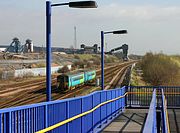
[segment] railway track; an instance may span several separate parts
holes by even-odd
[[[121,70],[118,71],[114,77],[109,83],[109,84],[105,86],[105,90],[113,88],[117,88],[120,87],[124,77],[124,73],[126,72],[127,68],[131,66],[132,65],[125,65],[127,66],[123,66]]]
[[[5,100],[1,100],[0,103],[0,108],[4,108],[9,107],[22,105],[36,103],[46,101],[46,93],[45,95],[46,90],[45,83],[45,79],[43,79],[35,83],[29,82],[29,84],[24,85],[23,83],[22,86],[16,86],[14,90],[12,88],[8,88],[2,91],[0,91],[0,98]],[[66,94],[60,94],[56,88],[56,78],[53,77],[52,80],[52,98],[53,100],[62,99],[66,98],[73,97],[76,95],[77,95],[84,90],[84,86],[82,86]],[[113,77],[119,70],[128,65],[132,64],[132,62],[128,62],[130,63],[126,63],[118,65],[112,66],[105,68],[105,86],[107,86],[113,78]],[[97,70],[97,77],[100,78],[100,70]],[[86,89],[91,89],[92,86],[86,86]]]

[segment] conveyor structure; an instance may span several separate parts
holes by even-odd
[[[111,54],[115,53],[114,52],[122,49],[123,51],[123,60],[126,61],[128,60],[128,45],[126,44],[124,44],[120,47],[119,47],[112,49],[107,53]]]

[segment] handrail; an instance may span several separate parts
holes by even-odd
[[[147,132],[152,133],[157,133],[156,118],[156,89],[154,89],[153,94],[153,95],[149,109],[148,115],[147,118],[143,131],[143,133],[149,133]]]
[[[77,129],[77,132],[84,131],[96,131],[96,130],[100,131],[104,126],[108,125],[111,120],[119,114],[123,112],[123,108],[128,107],[144,107],[148,108],[154,98],[154,92],[158,99],[157,100],[158,105],[153,108],[160,108],[162,113],[156,113],[161,116],[161,124],[157,124],[158,120],[153,122],[156,124],[152,126],[160,125],[156,129],[157,132],[161,127],[162,131],[164,127],[167,128],[165,133],[170,133],[169,126],[168,117],[167,102],[169,106],[174,106],[177,104],[171,103],[171,97],[175,96],[175,98],[179,96],[180,92],[176,89],[169,91],[166,87],[162,88],[158,87],[157,86],[156,91],[151,87],[143,88],[142,86],[138,86],[131,89],[126,87],[122,87],[122,92],[119,88],[116,92],[116,90],[111,90],[97,91],[85,96],[78,97],[74,98],[69,98],[69,99],[46,102],[10,108],[0,109],[0,122],[1,120],[0,127],[4,132],[8,132],[8,130],[14,130],[19,129],[17,130],[29,129],[33,126],[32,132],[41,133],[42,129],[47,128],[59,128],[56,130],[62,131],[66,131],[72,132],[72,130]],[[71,109],[74,108],[74,104],[78,104],[79,109],[78,107],[77,111]],[[78,125],[82,124],[82,127],[80,126],[76,128],[73,126],[77,123]],[[155,114],[151,112],[153,115],[151,115],[154,119],[152,117],[151,119],[155,120]],[[118,99],[122,99],[122,101],[120,104]],[[58,109],[59,109],[64,113],[59,113]],[[162,125],[163,120],[166,126]],[[18,123],[30,123],[28,124],[20,124]],[[71,124],[66,127],[67,123]],[[92,104],[88,104],[90,100]],[[113,101],[117,102],[114,105]],[[54,113],[49,113],[50,110]],[[128,96],[126,99],[122,98]],[[68,102],[72,100],[74,102]],[[33,117],[29,117],[30,114]],[[22,119],[16,119],[20,117]],[[88,123],[84,123],[85,120]],[[68,122],[74,122],[72,124]],[[111,105],[111,110],[109,109]],[[148,111],[150,112],[150,107]],[[82,120],[77,120],[79,118]],[[163,92],[161,92],[163,88]],[[97,114],[98,116],[96,120]],[[149,98],[152,97],[152,99]],[[135,100],[138,99],[138,101]],[[110,105],[107,104],[110,103]]]
[[[162,90],[162,115],[163,129],[163,133],[170,133],[170,129],[168,116],[167,105],[167,101],[165,97],[163,89]]]
[[[50,131],[63,125],[72,121],[76,119],[84,116],[95,111],[95,110],[104,105],[117,100],[125,97],[128,93],[127,92],[123,95],[118,97],[107,101],[100,104],[96,106],[92,109],[87,111],[75,116],[61,122],[49,127],[42,130],[35,132],[38,133],[44,133]]]
[[[19,106],[15,107],[5,108],[0,109],[0,113],[4,113],[9,112],[22,110],[26,109],[39,107],[43,106],[56,104],[60,102],[64,102],[74,99],[72,100],[79,99],[79,97],[72,97],[74,98],[70,98],[58,100],[47,102],[36,103],[28,105]],[[82,98],[86,97],[91,96],[99,92],[102,92],[100,91],[97,91],[93,92],[85,96],[79,96]],[[103,90],[106,92],[110,91],[112,90]]]
[[[141,92],[128,92],[128,94],[153,94],[153,92],[143,92],[139,91]],[[172,94],[176,95],[180,95],[180,92],[164,92],[164,94],[169,95],[174,95]],[[161,95],[161,92],[158,92],[155,94],[160,95]]]

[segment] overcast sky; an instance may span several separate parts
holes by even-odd
[[[97,0],[98,5],[98,9],[74,9],[66,7],[54,7],[52,14],[52,38],[53,46],[66,47],[68,48],[74,44],[74,26],[77,26],[77,42],[79,47],[82,43],[86,45],[100,44],[100,30],[108,31],[120,29],[128,29],[128,35],[106,35],[105,38],[108,46],[108,50],[120,46],[125,43],[129,45],[129,53],[136,54],[143,54],[150,51],[155,52],[162,52],[168,54],[180,54],[180,0]],[[0,44],[10,44],[13,37],[18,37],[24,45],[26,39],[29,38],[33,40],[34,44],[40,46],[45,45],[45,0],[0,0]],[[53,0],[52,3],[67,2],[69,0]]]

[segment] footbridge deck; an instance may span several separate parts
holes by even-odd
[[[140,109],[142,110],[136,109],[126,109],[125,111],[109,124],[102,132],[103,133],[122,133],[120,132],[125,133],[141,133],[143,130],[145,121],[147,116],[148,110],[149,109]]]

